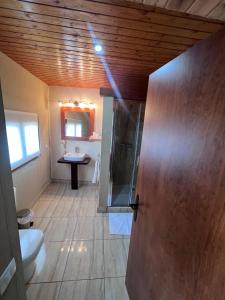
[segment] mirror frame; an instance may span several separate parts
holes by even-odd
[[[88,141],[90,137],[90,135],[91,137],[94,131],[94,123],[95,109],[86,108],[74,107],[61,107],[61,139],[64,140],[71,140]],[[89,133],[89,136],[85,137],[69,137],[65,135],[65,112],[67,112],[68,111],[82,112],[86,112],[90,113]]]

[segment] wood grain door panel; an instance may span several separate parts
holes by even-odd
[[[209,39],[201,42],[151,75],[149,82],[137,189],[140,199],[137,221],[133,223],[131,242],[129,254],[126,283],[131,300],[224,300],[225,294],[225,31],[221,31]]]

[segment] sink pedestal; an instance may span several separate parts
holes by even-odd
[[[78,168],[77,164],[71,164],[71,189],[73,189],[77,190],[78,188]]]
[[[71,166],[71,189],[77,190],[78,188],[78,165],[85,165],[89,163],[91,159],[91,158],[87,156],[81,161],[69,161],[64,159],[63,157],[58,160],[58,163],[70,164]]]

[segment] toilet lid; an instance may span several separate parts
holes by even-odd
[[[36,229],[21,229],[23,230],[19,230],[19,234],[21,251],[22,258],[23,264],[29,263],[31,261],[36,257],[40,249],[44,239],[42,230]]]

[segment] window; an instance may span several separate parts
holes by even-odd
[[[75,124],[71,123],[67,123],[66,126],[66,136],[76,136]]]
[[[5,109],[6,127],[7,135],[9,152],[11,168],[13,170],[26,163],[31,160],[40,155],[39,137],[38,122],[38,118],[36,114],[6,110]]]
[[[10,159],[11,164],[16,163],[16,162],[21,160],[23,156],[22,149],[22,147],[20,135],[19,124],[14,124],[12,123],[7,126],[7,131],[8,143]],[[15,151],[13,150],[18,149]]]
[[[38,152],[39,152],[39,143],[38,132],[38,128],[37,124],[33,123],[29,123],[31,124],[24,124],[24,128],[25,140],[26,151],[27,155],[32,155]]]
[[[82,123],[78,122],[76,122],[73,120],[68,119],[66,125],[66,136],[71,137],[82,137]]]
[[[76,137],[82,137],[82,124],[81,123],[77,123],[76,126]]]

